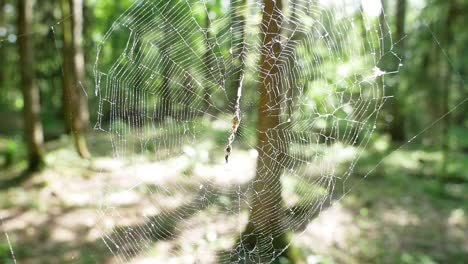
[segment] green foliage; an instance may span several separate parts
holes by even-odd
[[[1,263],[9,264],[13,264],[15,263],[13,257],[12,257],[9,244],[5,242],[6,243],[0,243],[0,259]]]

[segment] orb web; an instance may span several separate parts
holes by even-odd
[[[268,88],[268,93],[279,98],[278,103],[267,107],[280,115],[281,125],[265,132],[270,141],[278,140],[284,159],[276,160],[269,170],[281,172],[281,184],[266,184],[265,192],[282,187],[286,213],[283,229],[299,235],[309,222],[335,199],[347,192],[347,183],[374,130],[379,113],[388,97],[382,81],[387,72],[379,68],[384,56],[393,56],[391,38],[380,6],[369,6],[360,1],[283,1],[283,8],[275,10],[281,19],[270,23],[277,23],[282,32],[267,45],[279,45],[281,51],[276,60],[279,71],[275,73],[263,72],[258,63],[264,49],[265,34],[260,29],[265,6],[262,1],[245,0],[222,1],[218,11],[213,11],[214,1],[141,0],[134,3],[115,21],[98,46],[94,68],[99,109],[96,129],[108,133],[114,152],[114,158],[124,163],[123,178],[133,178],[119,190],[107,190],[100,211],[102,218],[99,227],[103,234],[103,242],[119,263],[127,263],[162,249],[167,255],[159,255],[160,261],[170,258],[184,263],[237,262],[255,262],[255,251],[242,255],[243,245],[235,242],[245,227],[252,209],[250,198],[258,194],[253,191],[258,151],[255,144],[256,125],[258,117],[255,113],[259,100],[257,84],[265,78],[274,78],[277,85]],[[128,215],[124,197],[138,196],[141,201],[139,214]],[[232,120],[238,114],[240,118],[240,126],[233,141],[228,140],[232,132]],[[225,149],[228,142],[231,149],[229,162],[225,163]],[[282,252],[273,252],[269,259],[273,262]],[[271,242],[263,241],[260,247],[272,247]]]

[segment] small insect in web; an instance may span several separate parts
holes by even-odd
[[[233,118],[231,122],[231,126],[232,132],[236,133],[239,126],[240,122],[240,118],[238,114],[236,112],[236,114]]]
[[[231,146],[228,145],[225,150],[226,151],[225,160],[227,164],[228,162],[228,160],[231,153]]]
[[[225,149],[226,153],[225,156],[225,160],[227,164],[228,162],[228,160],[232,150],[232,146],[231,146],[235,138],[235,135],[239,127],[240,121],[240,114],[237,110],[234,116],[231,121],[231,133],[228,139],[228,144]]]

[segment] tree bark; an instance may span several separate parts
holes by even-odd
[[[21,83],[24,105],[23,109],[25,134],[28,152],[28,171],[39,171],[45,164],[43,154],[43,135],[42,124],[40,120],[40,106],[39,91],[35,81],[34,64],[34,45],[32,36],[27,34],[32,32],[32,2],[29,0],[18,0],[18,29],[19,55]]]
[[[243,245],[244,253],[250,255],[246,258],[262,263],[269,262],[281,256],[294,260],[292,248],[289,248],[288,227],[284,205],[281,193],[282,189],[280,179],[283,168],[276,163],[284,159],[288,149],[284,139],[284,134],[279,130],[281,109],[279,105],[280,98],[279,65],[278,57],[281,51],[280,37],[282,18],[281,14],[282,6],[282,0],[265,0],[261,28],[261,37],[263,41],[261,53],[258,88],[259,96],[257,130],[257,149],[258,153],[256,175],[253,181],[253,194],[251,198],[251,212],[247,226],[240,238],[239,242]]]
[[[393,121],[390,125],[390,133],[392,140],[401,142],[405,140],[405,123],[404,116],[402,112],[402,108],[404,107],[404,102],[402,88],[399,81],[394,87],[394,93],[395,99],[393,102],[391,112],[393,117]],[[398,45],[396,47],[396,54],[402,58],[403,58],[404,51],[405,47],[404,46],[405,42],[404,38],[405,32],[406,10],[406,0],[397,0],[396,27],[395,38],[398,42]],[[398,65],[392,65],[393,69],[397,69]]]
[[[4,89],[6,88],[4,84],[4,73],[5,69],[3,69],[3,67],[6,63],[5,53],[4,50],[5,48],[2,42],[0,42],[0,95],[2,99],[0,99],[0,103],[4,100],[8,98],[8,95],[6,90]],[[5,0],[0,0],[0,28],[2,28],[6,29],[5,21],[4,16],[4,10]]]
[[[303,39],[306,38],[306,34],[299,29],[301,21],[300,14],[304,12],[302,12],[302,7],[298,4],[298,0],[290,0],[291,8],[291,16],[290,20],[294,22],[290,29],[287,37],[289,40],[286,45],[288,49],[296,51],[297,45],[302,42]],[[292,115],[295,110],[295,103],[297,100],[299,95],[305,94],[307,91],[307,85],[300,83],[302,81],[295,78],[288,78],[285,87],[281,87],[286,91],[288,100],[286,101],[285,106],[288,117],[292,117]],[[296,69],[294,69],[294,60],[295,56],[287,56],[286,60],[288,65],[285,69],[288,69],[288,76],[294,76]],[[315,8],[316,0],[312,0],[309,5]],[[300,86],[301,91],[298,90]]]
[[[440,65],[440,78],[441,82],[440,89],[442,89],[442,115],[448,113],[450,110],[451,84],[451,72],[450,65],[448,61],[449,59],[444,56],[440,56],[442,57]],[[450,144],[450,132],[451,116],[447,115],[443,120],[441,137],[443,157],[442,162],[442,175],[446,177],[449,158]],[[448,54],[450,54],[452,41],[453,37],[452,32],[452,28],[453,22],[456,16],[456,9],[457,11],[456,1],[452,1],[448,3],[448,10],[446,19],[445,24],[445,31],[443,37],[441,41],[447,51]]]
[[[232,41],[232,48],[233,64],[229,78],[230,78],[228,85],[227,93],[228,97],[228,106],[232,109],[234,109],[236,104],[237,98],[238,89],[241,83],[241,76],[244,69],[245,60],[246,56],[245,43],[245,19],[244,12],[246,11],[241,8],[245,8],[246,0],[242,0],[240,1],[231,1],[231,25],[235,28],[239,28],[239,30],[233,32]]]
[[[388,113],[392,118],[387,128],[387,131],[390,135],[393,141],[400,142],[405,140],[405,129],[404,118],[402,112],[402,108],[404,103],[403,96],[399,82],[397,82],[392,86],[387,86],[388,89],[393,97],[391,104],[387,109]],[[382,36],[383,36],[380,42],[381,54],[383,55],[378,66],[386,72],[393,72],[399,67],[398,65],[397,58],[393,58],[389,50],[392,46],[389,26],[386,20],[385,11],[387,8],[387,1],[383,0],[380,0],[383,10],[379,16],[379,23]],[[395,25],[396,30],[394,38],[399,43],[393,47],[395,52],[401,59],[404,49],[403,45],[404,41],[404,28],[406,12],[406,0],[398,0],[397,7]],[[399,78],[398,76],[393,78]]]
[[[206,14],[205,19],[205,25],[204,25],[206,30],[205,41],[205,47],[206,49],[204,55],[203,53],[203,58],[205,70],[205,76],[208,80],[209,79],[211,74],[211,68],[214,62],[210,60],[211,47],[210,36],[210,19],[208,14]],[[212,84],[205,84],[205,86],[203,92],[203,96],[204,102],[206,109],[206,111],[210,112],[210,106],[212,105],[211,98],[211,91],[212,93],[210,86]]]
[[[79,155],[84,158],[90,157],[86,144],[85,137],[85,133],[88,127],[89,119],[89,114],[87,105],[87,101],[84,94],[84,58],[82,46],[83,24],[83,0],[61,0],[62,15],[67,18],[63,22],[63,91],[65,96],[64,105],[66,121],[73,135],[75,146]]]
[[[161,71],[161,75],[163,79],[160,88],[160,102],[159,107],[157,113],[159,117],[158,120],[164,121],[167,117],[171,117],[173,110],[172,95],[170,87],[170,83],[172,76],[173,69],[171,69],[173,66],[172,62],[170,59],[171,48],[168,42],[166,40],[161,46],[161,51],[167,55],[164,55],[166,61],[163,65]]]
[[[87,102],[86,98],[83,94],[85,78],[85,64],[83,48],[83,28],[84,24],[83,15],[83,10],[84,6],[83,0],[70,0],[70,3],[72,14],[73,38],[72,36],[74,54],[73,59],[73,66],[74,73],[76,77],[76,83],[78,90],[79,98],[79,104],[80,112],[79,118],[81,122],[81,127],[84,131],[88,128],[89,120],[89,114]],[[82,88],[83,90],[78,89]]]

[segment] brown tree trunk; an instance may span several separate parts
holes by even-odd
[[[390,134],[393,141],[400,142],[405,139],[404,119],[401,111],[404,100],[398,82],[392,86],[388,85],[387,87],[390,94],[394,97],[388,108],[388,114],[390,114],[392,119],[388,126],[387,131]],[[383,55],[378,66],[386,72],[394,72],[398,67],[397,59],[393,57],[389,51],[392,46],[390,29],[384,12],[387,10],[387,1],[383,0],[380,0],[383,10],[379,16],[379,23],[382,36],[383,36],[380,42],[381,47],[381,55]],[[393,39],[397,40],[398,44],[394,49],[395,53],[400,57],[404,49],[402,48],[404,33],[404,28],[406,8],[406,0],[399,0],[397,4],[396,20],[396,33]],[[397,76],[393,78],[399,78]]]
[[[66,118],[74,138],[76,148],[79,155],[84,158],[89,158],[90,156],[86,145],[85,136],[89,121],[89,115],[86,98],[84,92],[84,58],[82,46],[83,22],[83,0],[61,0],[62,16],[68,18],[63,21],[63,89],[65,97],[64,106]]]
[[[161,75],[163,78],[160,88],[160,102],[159,107],[157,113],[159,117],[158,119],[162,121],[171,116],[173,112],[172,95],[170,88],[170,83],[172,76],[173,68],[171,71],[171,67],[174,66],[170,60],[170,53],[171,49],[167,42],[167,44],[162,44],[161,49],[162,51],[167,53],[166,62],[163,66]]]
[[[231,23],[234,28],[238,28],[239,30],[233,32],[232,40],[233,60],[233,64],[229,78],[229,83],[227,84],[228,106],[234,110],[236,104],[237,98],[238,89],[241,84],[241,79],[244,68],[246,54],[245,45],[245,21],[244,10],[246,4],[246,0],[241,0],[239,1],[231,1]]]
[[[0,42],[0,97],[1,95],[0,104],[3,100],[7,99],[8,95],[4,83],[4,71],[3,67],[6,63],[5,53],[4,50],[4,46],[2,42]],[[0,28],[6,28],[4,16],[4,10],[5,0],[0,0]]]
[[[286,43],[288,50],[292,50],[296,51],[296,47],[302,42],[305,37],[306,39],[306,33],[299,30],[301,19],[299,14],[304,12],[301,12],[303,7],[298,4],[298,0],[290,0],[291,9],[291,13],[290,20],[294,22],[290,26],[289,32],[287,38],[290,40]],[[288,78],[287,85],[282,88],[286,91],[288,100],[286,101],[285,106],[288,117],[291,117],[294,111],[295,111],[294,107],[296,102],[298,98],[298,94],[306,94],[308,86],[303,84],[301,85],[300,80],[293,78]],[[288,66],[284,68],[288,70],[288,76],[294,76],[296,70],[293,69],[294,65],[294,60],[295,56],[287,56],[287,62]],[[314,0],[309,3],[312,8],[316,8],[315,6],[317,0]],[[301,86],[302,92],[299,91],[300,84]]]
[[[451,84],[451,72],[449,60],[446,56],[440,56],[442,57],[440,65],[440,79],[441,81],[440,88],[442,91],[442,115],[447,114],[450,110]],[[447,172],[447,168],[449,159],[450,143],[450,131],[451,117],[452,116],[448,115],[444,118],[443,118],[441,138],[443,156],[442,165],[442,176],[446,176]],[[456,9],[457,11],[456,1],[452,1],[454,2],[449,2],[448,12],[444,29],[445,31],[443,37],[441,41],[447,51],[448,54],[450,54],[452,41],[453,36],[451,31],[452,29],[453,22],[456,16]]]
[[[205,76],[208,80],[209,79],[211,74],[211,68],[214,63],[214,62],[210,60],[211,46],[209,28],[210,30],[210,20],[208,14],[206,14],[205,19],[205,30],[206,28],[205,43],[206,49],[203,58],[205,70]],[[206,107],[206,110],[210,112],[210,106],[212,105],[211,100],[211,90],[210,85],[212,84],[205,84],[204,90],[203,91],[203,95],[204,103]]]
[[[404,116],[402,112],[402,108],[404,107],[404,97],[401,86],[398,81],[393,88],[393,94],[395,98],[393,102],[391,111],[393,118],[389,130],[392,140],[401,142],[405,140],[405,123]],[[396,25],[395,40],[398,41],[398,45],[396,47],[396,54],[402,58],[404,53],[404,44],[406,12],[406,0],[399,0],[397,2]],[[396,70],[399,65],[392,65],[392,70]]]
[[[39,91],[35,81],[34,64],[34,45],[32,36],[27,34],[32,32],[32,1],[28,0],[18,0],[18,35],[19,49],[19,55],[21,82],[24,104],[23,110],[24,114],[24,124],[26,140],[28,151],[28,167],[29,171],[37,171],[42,168],[45,164],[43,156],[43,135],[42,124],[40,120],[40,108]]]
[[[83,0],[70,0],[70,4],[72,13],[73,35],[73,49],[74,53],[73,60],[73,68],[76,78],[76,83],[79,96],[79,109],[80,107],[79,116],[82,130],[84,131],[88,128],[89,120],[89,114],[87,102],[84,92],[85,72],[85,64],[83,48],[83,27],[84,23],[83,18],[83,9],[84,7]]]
[[[278,106],[281,99],[279,91],[281,92],[278,74],[280,74],[278,57],[281,50],[281,44],[276,41],[280,37],[282,17],[281,18],[282,0],[264,0],[265,6],[261,26],[261,38],[263,42],[261,53],[258,89],[259,95],[257,133],[257,149],[258,153],[256,175],[253,181],[253,194],[251,198],[251,212],[247,226],[240,238],[240,243],[244,246],[245,254],[249,254],[248,259],[253,259],[257,262],[270,262],[274,258],[281,256],[294,260],[291,248],[285,249],[289,246],[288,225],[281,192],[282,190],[280,178],[282,173],[282,167],[277,164],[285,158],[288,148],[281,132],[276,130],[280,125],[280,107],[269,107],[273,105]],[[292,262],[297,264],[297,259]]]

